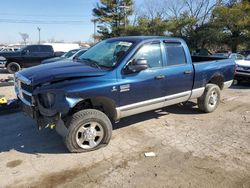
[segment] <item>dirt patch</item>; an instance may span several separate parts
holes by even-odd
[[[202,158],[193,156],[191,152],[184,153],[167,146],[159,147],[153,147],[149,150],[157,152],[157,157],[149,158],[145,158],[142,151],[126,157],[127,158],[111,158],[108,160],[97,163],[87,168],[82,168],[69,170],[48,174],[32,184],[26,183],[22,186],[18,187],[38,187],[42,186],[47,188],[58,187],[72,188],[81,186],[88,187],[94,187],[98,185],[98,187],[177,187],[228,187],[226,188],[235,187],[249,187],[250,173],[246,173],[246,171],[228,171],[223,168],[224,164],[220,161],[209,157]]]
[[[8,162],[6,165],[6,167],[10,168],[14,168],[18,166],[22,163],[22,160],[15,160]]]

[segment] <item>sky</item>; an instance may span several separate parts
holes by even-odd
[[[30,35],[28,41],[34,43],[38,41],[38,31],[37,27],[41,27],[41,40],[47,41],[48,39],[63,40],[66,42],[83,41],[89,41],[94,31],[94,26],[91,20],[93,18],[92,14],[92,10],[95,6],[98,0],[1,0],[0,17],[0,43],[16,43],[22,41],[21,37],[19,33],[26,33]],[[136,3],[142,0],[136,0]]]

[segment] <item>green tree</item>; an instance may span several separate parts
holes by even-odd
[[[166,22],[158,17],[151,19],[149,19],[145,17],[139,17],[137,20],[137,24],[134,25],[127,28],[127,35],[151,35],[160,36],[165,35],[166,30],[166,26],[167,26]]]
[[[232,51],[235,52],[237,51],[239,44],[241,44],[247,41],[249,42],[250,19],[250,4],[244,1],[239,3],[235,3],[231,6],[219,6],[214,9],[213,14],[213,23],[218,29],[218,31],[223,37],[221,42],[230,46]]]
[[[128,26],[128,16],[132,15],[133,11],[132,6],[133,8],[133,1],[131,0],[100,0],[100,3],[97,3],[96,7],[93,10],[94,21],[98,24],[98,29],[99,37],[100,39],[104,39],[112,37],[120,36],[124,34],[125,34],[125,28],[127,24]]]

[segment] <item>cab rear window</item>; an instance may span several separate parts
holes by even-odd
[[[165,48],[167,59],[167,66],[169,66],[182,65],[187,63],[185,52],[181,44],[179,43],[165,43],[164,46],[165,44]]]

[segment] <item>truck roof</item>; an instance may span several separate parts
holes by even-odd
[[[165,40],[163,39],[168,40],[172,40],[180,42],[184,41],[182,40],[184,39],[173,37],[157,36],[125,36],[123,37],[119,37],[108,39],[111,40],[124,40],[134,42],[140,42],[144,40],[156,39]]]

